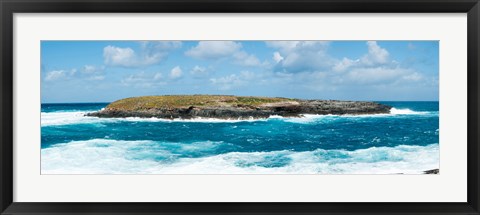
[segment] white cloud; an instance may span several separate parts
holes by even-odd
[[[216,59],[225,57],[229,57],[241,49],[241,44],[233,41],[199,41],[198,45],[185,52],[187,56],[199,59]]]
[[[395,66],[399,63],[394,60],[390,61],[389,58],[389,52],[385,49],[381,47],[374,41],[368,41],[366,44],[368,48],[368,52],[359,59],[351,60],[353,59],[345,58],[336,62],[333,68],[334,71],[344,71],[351,68],[366,67],[375,67],[390,64],[391,66]]]
[[[87,73],[92,73],[96,71],[96,67],[91,65],[86,65],[85,64],[84,69],[83,71]]]
[[[273,60],[277,63],[278,63],[284,59],[279,52],[274,52],[273,55]]]
[[[162,60],[168,55],[171,50],[181,47],[181,42],[173,41],[162,41],[158,42],[140,42],[140,49],[138,53],[129,47],[124,48],[113,46],[108,46],[104,48],[103,56],[105,64],[110,66],[129,67],[143,67],[159,63]]]
[[[344,71],[355,65],[359,63],[360,61],[359,59],[355,60],[352,60],[348,58],[344,58],[340,61],[339,61],[334,65],[333,70],[336,71]]]
[[[200,59],[221,59],[228,58],[232,60],[232,63],[243,66],[259,66],[263,65],[259,59],[255,55],[247,53],[242,49],[242,45],[240,42],[228,41],[200,41],[196,46],[185,52],[185,55],[193,58]]]
[[[411,69],[401,67],[397,61],[390,59],[389,52],[373,41],[365,42],[368,50],[364,55],[357,59],[352,59],[346,58],[340,59],[336,59],[328,55],[326,51],[327,44],[304,43],[293,41],[279,42],[271,42],[267,45],[278,48],[278,52],[274,53],[274,59],[277,63],[275,69],[276,81],[282,81],[291,84],[296,82],[300,82],[306,87],[310,89],[334,89],[349,88],[352,86],[360,86],[365,87],[383,85],[397,86],[411,84],[425,79],[422,75]],[[275,57],[276,53],[283,58]]]
[[[90,74],[103,71],[105,68],[104,66],[98,67],[91,65],[84,65],[83,69],[80,71],[83,71],[85,73]]]
[[[140,42],[141,49],[149,52],[154,52],[148,54],[153,55],[159,52],[169,51],[180,48],[182,45],[183,44],[179,41],[144,41]]]
[[[290,52],[295,49],[300,42],[301,41],[268,41],[266,42],[267,46],[274,48],[280,49],[281,52],[286,53]]]
[[[261,63],[259,59],[255,56],[251,54],[249,54],[243,51],[239,51],[233,55],[235,59],[235,63],[240,65],[247,66],[257,66],[261,65]]]
[[[415,72],[416,73],[412,73],[404,76],[403,79],[409,81],[419,81],[423,79],[423,75],[420,74]]]
[[[243,86],[247,85],[247,84],[257,76],[253,73],[248,71],[243,71],[239,74],[233,74],[226,76],[218,78],[214,78],[210,79],[211,83],[218,86],[219,88],[217,89],[226,91],[229,90]]]
[[[105,66],[98,67],[93,65],[85,65],[79,70],[82,72],[79,76],[87,80],[94,81],[98,81],[106,79],[104,78],[106,77],[102,74],[105,69]],[[72,74],[70,75],[72,76],[76,73],[76,69],[75,72]]]
[[[138,88],[152,88],[157,87],[163,85],[167,84],[158,80],[162,76],[158,77],[158,73],[152,74],[148,74],[144,72],[138,72],[140,73],[133,74],[128,76],[121,80],[121,83],[125,86],[130,86]]]
[[[156,73],[153,78],[155,80],[161,80],[163,77],[164,76],[160,73]]]
[[[45,81],[53,81],[65,78],[66,76],[66,71],[62,70],[53,70],[55,71],[51,71],[47,73],[45,77]]]
[[[330,67],[334,64],[334,60],[326,53],[329,43],[325,41],[269,41],[265,43],[268,46],[277,49],[273,54],[274,56],[273,58],[276,63],[275,70],[277,72],[285,72],[290,73],[309,72],[323,70]]]
[[[174,67],[170,72],[170,76],[169,74],[170,79],[178,79],[182,77],[182,71],[180,67],[178,66]]]
[[[105,76],[101,75],[94,75],[96,76],[92,76],[87,79],[89,80],[98,81],[106,79],[105,78]]]
[[[77,72],[79,70],[75,68],[74,69],[66,70],[56,70],[48,72],[45,76],[45,81],[64,80],[68,80],[74,77],[81,79],[88,80],[101,80],[105,79],[105,76],[100,73],[100,72],[104,71],[102,67],[99,68],[94,66],[86,65],[84,67],[80,69],[81,73]]]
[[[332,68],[334,71],[341,72],[348,70],[352,70],[356,68],[374,68],[387,67],[394,68],[398,66],[398,62],[394,60],[389,60],[389,52],[385,49],[381,47],[374,41],[368,41],[366,44],[368,48],[368,52],[359,59],[354,60],[347,58],[343,58],[342,60],[338,60]]]
[[[334,83],[342,83],[347,82],[350,84],[362,84],[366,85],[373,84],[405,84],[421,81],[425,77],[411,69],[401,67],[398,62],[389,58],[389,52],[385,49],[381,47],[374,41],[368,41],[366,44],[368,48],[368,52],[359,59],[353,60],[348,58],[344,58],[338,61],[332,69],[337,72],[342,72],[342,74],[334,78],[332,78]]]
[[[77,69],[71,69],[69,73],[68,74],[69,76],[73,76],[77,73]]]
[[[378,67],[374,68],[359,68],[353,69],[344,76],[351,82],[359,84],[376,84],[381,83],[385,84],[394,82],[400,78],[410,75],[413,73],[411,70],[400,68],[395,68]]]
[[[367,42],[368,50],[368,54],[367,54],[361,58],[361,62],[364,64],[368,65],[383,64],[388,63],[389,56],[389,52],[385,49],[380,47],[375,41],[369,41]]]
[[[149,80],[149,79],[145,74],[144,72],[140,72],[140,73],[130,75],[123,79],[122,82],[123,83],[127,84],[130,83],[140,82]]]
[[[194,66],[190,72],[191,75],[195,78],[202,78],[207,77],[210,73],[210,72],[207,68],[196,65],[197,66]]]
[[[328,71],[343,72],[363,68],[375,68],[381,66],[393,68],[397,66],[397,63],[389,60],[389,52],[385,49],[381,47],[374,41],[365,42],[369,51],[359,59],[352,59],[346,58],[340,59],[336,59],[328,55],[327,50],[329,42],[323,41],[272,41],[266,43],[270,47],[277,48],[278,52],[274,52],[274,59],[277,63],[275,70],[276,72],[293,73]]]
[[[104,60],[105,64],[113,66],[119,66],[128,67],[135,66],[138,64],[136,55],[134,50],[130,48],[121,48],[113,46],[108,46],[104,48],[104,54],[103,52]]]
[[[294,52],[309,50],[317,52],[320,51],[325,51],[328,46],[330,42],[326,41],[268,41],[267,40],[266,45],[273,48],[279,49],[279,52],[283,54],[288,54]]]

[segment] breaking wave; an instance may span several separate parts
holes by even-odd
[[[187,156],[192,153],[213,151],[229,143],[221,142],[205,141],[189,143],[111,140],[105,139],[94,139],[83,141],[74,141],[53,146],[41,150],[41,174],[400,174],[421,174],[426,170],[439,168],[439,144],[433,144],[422,146],[413,146],[401,145],[393,147],[374,147],[350,151],[337,149],[333,150],[327,150],[321,149],[299,152],[287,150],[263,152],[232,152],[208,156],[192,157]]]
[[[141,122],[188,122],[211,123],[227,123],[248,122],[274,120],[280,120],[295,123],[308,123],[324,119],[343,118],[352,118],[385,117],[389,117],[402,115],[423,116],[438,116],[438,112],[419,111],[415,111],[408,109],[400,109],[392,108],[389,114],[352,115],[325,115],[305,114],[300,117],[284,117],[275,115],[270,117],[267,119],[256,119],[252,118],[248,119],[222,119],[208,118],[180,119],[176,119],[146,118],[131,117],[123,118],[102,118],[85,116],[86,112],[77,111],[63,112],[41,112],[41,126],[53,126],[74,124],[97,123],[109,123],[122,121]]]
[[[434,112],[424,111],[414,111],[410,109],[402,109],[392,108],[391,107],[390,114],[395,115],[421,115],[430,114]]]

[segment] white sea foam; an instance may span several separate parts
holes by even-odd
[[[304,152],[283,151],[261,152],[234,152],[206,157],[196,158],[178,158],[179,154],[200,150],[214,150],[224,142],[200,142],[187,144],[183,143],[159,143],[151,141],[123,141],[99,139],[85,141],[76,141],[58,145],[41,150],[42,174],[395,174],[399,173],[410,174],[420,174],[426,170],[439,168],[439,144],[424,146],[375,147],[353,151],[339,150],[326,150],[320,149]],[[182,151],[173,152],[167,149],[174,144],[179,144]],[[274,163],[283,163],[282,165],[271,167]]]
[[[72,124],[85,123],[93,123],[98,121],[98,118],[94,117],[86,117],[83,115],[87,112],[82,112],[76,111],[78,112],[47,112],[49,113],[42,112],[41,115],[41,126],[60,125]]]
[[[150,118],[132,118],[134,117],[128,118],[102,118],[86,116],[84,115],[89,112],[47,112],[49,113],[41,112],[41,126],[50,126],[63,125],[74,124],[97,123],[104,123],[122,121],[159,121],[164,119]]]
[[[298,123],[302,123],[306,124],[314,122],[325,121],[325,122],[343,118],[376,118],[389,117],[393,117],[401,115],[411,115],[426,116],[424,115],[433,116],[438,115],[438,112],[420,111],[414,111],[410,109],[401,109],[391,108],[390,113],[382,114],[374,114],[352,115],[348,114],[344,115],[330,115],[332,114],[327,115],[305,114],[301,115],[301,117],[289,117],[273,116],[268,119],[278,119],[289,122]]]
[[[294,123],[310,123],[323,120],[333,120],[339,117],[355,118],[376,117],[390,117],[400,115],[438,115],[438,112],[419,111],[415,111],[408,109],[400,109],[392,108],[389,114],[380,114],[358,115],[326,115],[304,114],[300,117],[284,117],[276,115],[271,116],[267,119],[256,119],[252,118],[246,119],[226,119],[204,118],[200,117],[191,119],[184,119],[178,118],[174,119],[148,118],[129,117],[125,118],[102,118],[85,116],[86,112],[77,111],[75,112],[41,112],[41,126],[50,126],[74,124],[95,123],[105,123],[122,121],[137,122],[189,122],[212,123],[228,123],[249,122],[273,120],[281,120]]]
[[[129,117],[123,118],[102,118],[86,116],[84,115],[89,112],[41,112],[41,126],[53,126],[73,124],[98,123],[104,123],[124,121],[133,122],[191,122],[214,123],[229,123],[246,122],[261,121],[265,121],[268,119],[256,119],[252,118],[246,119],[225,119],[205,118],[183,119],[179,118],[173,119],[150,118]]]
[[[390,113],[390,114],[395,115],[423,115],[431,113],[432,112],[424,111],[414,111],[410,109],[403,109],[391,108]]]
[[[308,114],[304,114],[300,116],[302,117],[284,117],[276,118],[288,122],[297,123],[301,123],[306,124],[319,121],[321,120],[325,120],[329,119],[332,120],[342,116],[334,115],[322,115]]]

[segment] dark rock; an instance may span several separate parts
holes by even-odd
[[[439,169],[434,169],[430,170],[424,171],[425,174],[439,174]]]
[[[384,114],[390,112],[391,107],[389,106],[373,102],[342,101],[330,100],[295,100],[295,102],[268,103],[257,106],[246,105],[228,106],[221,106],[217,107],[213,106],[193,106],[173,108],[153,108],[133,111],[127,110],[105,108],[105,109],[97,112],[87,113],[86,116],[92,116],[106,118],[117,118],[132,117],[149,118],[153,117],[158,118],[172,119],[176,118],[189,119],[199,117],[207,118],[230,119],[268,118],[273,115],[277,115],[285,117],[300,117],[304,114],[333,115],[343,115],[348,114],[352,115],[371,114]]]

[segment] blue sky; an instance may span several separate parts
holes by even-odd
[[[127,97],[148,95],[201,94],[244,95],[320,99],[391,101],[438,101],[439,41],[41,41],[41,103],[94,102],[109,102]]]

